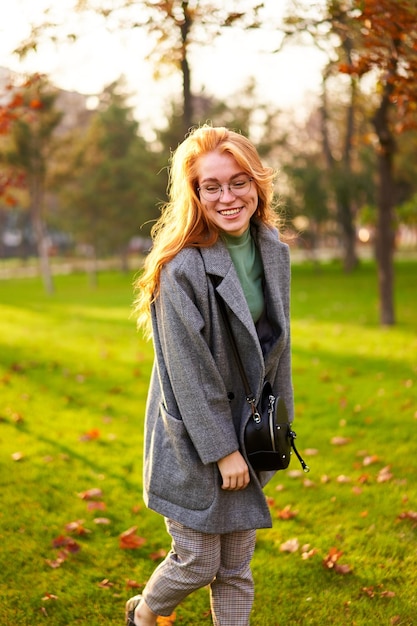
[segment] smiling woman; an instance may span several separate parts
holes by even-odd
[[[170,173],[170,201],[166,204],[154,232],[154,244],[137,285],[138,292],[137,311],[140,323],[151,329],[155,354],[155,364],[148,395],[144,453],[144,498],[148,507],[164,516],[173,549],[153,573],[141,595],[132,597],[126,605],[127,626],[154,626],[159,615],[167,616],[192,592],[209,584],[213,623],[248,626],[255,589],[250,568],[255,545],[256,528],[270,527],[272,522],[263,489],[275,472],[257,472],[251,467],[244,447],[244,433],[251,411],[219,305],[221,300],[239,345],[238,349],[257,404],[265,380],[269,381],[275,394],[282,397],[292,420],[293,402],[290,357],[289,301],[289,254],[287,245],[280,241],[272,208],[274,170],[263,165],[253,144],[245,136],[222,127],[203,126],[190,133],[173,155]]]

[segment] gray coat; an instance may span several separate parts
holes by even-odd
[[[293,415],[293,398],[291,374],[289,312],[290,268],[288,246],[279,240],[277,231],[260,224],[252,226],[252,232],[261,254],[264,269],[266,314],[255,327],[235,269],[227,249],[221,240],[209,248],[185,248],[163,268],[161,275],[160,293],[152,309],[152,317],[155,358],[146,411],[144,475],[144,498],[148,507],[191,528],[208,533],[223,533],[271,526],[271,517],[262,489],[274,473],[252,474],[248,487],[240,491],[221,490],[221,478],[216,461],[241,448],[244,428],[251,412],[220,314],[213,286],[207,275],[217,276],[217,290],[229,309],[230,320],[253,394],[258,398],[265,378],[271,382],[274,392],[284,397],[291,420]]]

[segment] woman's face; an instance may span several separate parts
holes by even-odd
[[[258,195],[256,185],[254,181],[249,184],[243,195],[239,195],[241,185],[245,188],[249,178],[248,174],[240,168],[234,157],[229,154],[215,151],[200,156],[197,162],[198,183],[200,199],[210,218],[222,231],[234,236],[240,236],[247,230],[251,218],[258,206]],[[216,189],[216,185],[222,185],[222,190],[218,198],[211,200],[210,195],[206,190],[208,185],[211,192]],[[235,186],[237,194],[229,189],[229,185]]]

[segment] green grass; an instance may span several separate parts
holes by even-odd
[[[144,507],[141,497],[142,432],[145,401],[152,360],[151,346],[137,334],[130,313],[132,276],[104,272],[95,291],[90,289],[85,275],[56,276],[56,295],[45,296],[39,279],[0,281],[0,624],[30,626],[39,624],[100,626],[122,624],[125,599],[142,588],[158,560],[152,555],[169,547],[162,519]],[[379,328],[375,268],[365,263],[357,273],[346,277],[336,264],[317,269],[308,265],[293,267],[293,359],[298,443],[312,469],[309,475],[300,474],[296,460],[267,487],[274,524],[273,529],[260,531],[253,566],[257,592],[251,626],[414,624],[417,613],[415,580],[416,548],[416,520],[399,518],[400,514],[417,510],[417,466],[415,431],[417,423],[417,327],[416,262],[401,262],[396,267],[396,327]],[[176,610],[176,624],[197,626],[211,623],[207,590],[199,590]],[[51,544],[59,536],[72,536],[82,549],[68,555],[59,568],[50,567],[60,551]],[[119,534],[134,525],[145,543],[133,551],[119,548]],[[331,548],[344,552],[337,563],[350,566],[351,572],[344,575],[322,565]],[[93,488],[101,488],[104,509],[91,510],[79,494]],[[78,520],[91,532],[78,535],[65,529],[68,523]],[[279,549],[290,539],[297,539],[300,547],[293,553]],[[295,515],[283,521],[278,515],[287,506]],[[312,553],[308,559],[301,558],[307,544]],[[333,437],[343,438],[345,445],[334,445]],[[96,524],[95,518],[108,518],[109,524]],[[390,466],[386,482],[381,469]],[[136,581],[138,587],[129,588],[127,580]]]

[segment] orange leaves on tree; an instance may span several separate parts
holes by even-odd
[[[137,526],[133,526],[119,535],[119,547],[122,549],[137,549],[143,546],[146,541],[145,539],[141,537],[136,534]]]
[[[329,552],[323,560],[322,562],[324,567],[332,570],[340,574],[347,574],[352,571],[349,565],[343,565],[338,563],[339,558],[342,556],[343,552],[334,547],[332,547]]]

